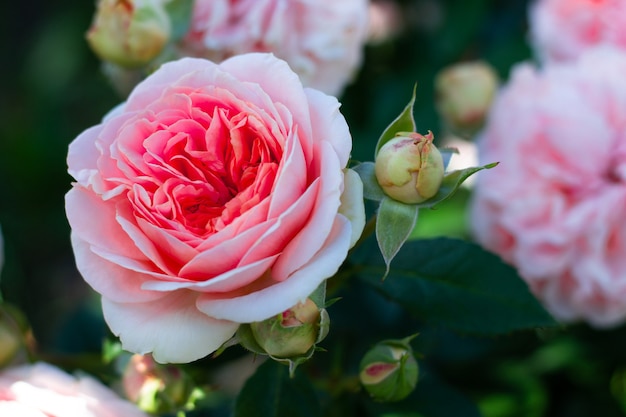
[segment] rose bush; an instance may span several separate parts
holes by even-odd
[[[601,45],[612,45],[626,51],[626,3],[622,0],[537,0],[531,6],[529,16],[529,24],[531,39],[539,56],[548,60],[567,60],[576,58],[589,48]]]
[[[126,102],[114,109],[102,123],[81,133],[70,145],[68,157],[69,173],[77,180],[66,196],[66,213],[72,229],[72,242],[78,269],[93,288],[101,294],[105,319],[127,350],[138,353],[152,352],[158,362],[189,362],[215,351],[234,334],[239,324],[264,320],[289,308],[303,300],[338,269],[361,232],[365,219],[360,178],[355,172],[345,169],[351,148],[351,135],[335,98],[304,86],[285,62],[268,53],[236,56],[218,65],[203,59],[187,58],[165,64],[136,87]]]
[[[133,404],[117,396],[114,392],[91,377],[85,376],[74,377],[49,364],[43,363],[36,363],[3,370],[0,374],[0,416],[47,417],[148,417]]]
[[[367,38],[368,0],[321,0],[315,1],[287,0],[195,0],[190,31],[180,44],[181,54],[205,57],[217,62],[235,55],[251,52],[271,52],[288,63],[301,78],[304,84],[332,95],[339,95],[346,84],[350,81],[361,62],[363,46]]]
[[[626,194],[626,82],[626,55],[610,49],[600,49],[588,52],[575,64],[553,64],[540,71],[525,63],[516,67],[508,84],[497,98],[479,143],[480,158],[484,161],[500,161],[497,175],[479,175],[471,212],[473,229],[477,240],[517,267],[534,292],[556,317],[564,321],[583,319],[598,327],[618,324],[626,318]]]

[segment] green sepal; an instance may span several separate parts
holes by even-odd
[[[386,196],[381,202],[377,213],[376,230],[376,237],[380,251],[386,264],[386,269],[382,279],[384,280],[389,272],[391,262],[411,233],[414,228],[417,221],[420,206],[404,204]]]
[[[381,202],[387,196],[379,184],[375,174],[375,163],[367,161],[355,166],[352,169],[359,174],[360,177],[363,184],[363,194],[365,199]]]
[[[441,185],[436,195],[425,201],[415,205],[420,208],[435,208],[437,205],[453,196],[462,183],[473,174],[485,169],[491,169],[498,165],[498,162],[497,162],[478,167],[471,167],[459,170],[452,171],[445,174]]]
[[[385,129],[378,140],[375,150],[375,156],[377,155],[381,147],[390,140],[394,138],[398,132],[416,132],[416,125],[413,114],[414,110],[414,105],[416,97],[416,91],[417,85],[414,85],[413,91],[411,99],[399,116]]]

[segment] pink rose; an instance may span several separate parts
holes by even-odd
[[[302,301],[339,268],[364,225],[362,185],[356,173],[345,169],[351,149],[351,135],[335,98],[305,87],[286,63],[270,54],[255,53],[234,57],[218,65],[203,59],[187,58],[165,64],[135,88],[126,102],[114,109],[102,123],[83,132],[70,145],[68,158],[69,172],[77,181],[66,196],[66,211],[72,230],[72,242],[79,271],[90,285],[101,294],[106,321],[127,350],[138,353],[152,352],[158,362],[189,362],[215,351],[234,334],[239,324],[264,320]]]
[[[549,60],[565,60],[574,59],[590,48],[600,45],[613,45],[626,51],[626,2],[622,0],[538,0],[530,7],[530,29],[531,39],[539,56]]]
[[[291,67],[301,78],[306,86],[316,88],[328,94],[338,95],[352,78],[361,63],[363,46],[367,38],[368,0],[318,0],[314,1],[294,0],[195,0],[190,31],[181,44],[181,53],[188,55],[205,57],[217,62],[235,55],[251,52],[271,52],[288,62]]]
[[[84,375],[76,377],[70,375],[51,365],[44,363],[37,363],[3,370],[0,374],[0,415],[9,417],[148,417],[133,404],[117,396],[114,392],[94,379]]]
[[[626,55],[610,49],[588,51],[577,63],[547,65],[542,72],[525,63],[516,67],[508,84],[497,98],[479,145],[481,161],[500,161],[497,174],[479,175],[472,207],[472,224],[477,240],[518,268],[521,275],[553,314],[562,321],[585,320],[596,326],[618,325],[626,316],[626,171]]]

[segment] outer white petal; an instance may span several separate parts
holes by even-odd
[[[120,338],[123,348],[132,352],[143,354],[151,352],[156,361],[162,363],[187,363],[204,357],[215,351],[234,334],[238,327],[237,323],[214,319],[203,314],[196,308],[195,300],[197,296],[190,292],[182,292],[173,293],[153,302],[141,303],[116,303],[103,298],[102,304],[105,319],[110,328]]]
[[[344,190],[340,198],[341,204],[338,211],[350,221],[352,228],[352,233],[350,243],[350,249],[354,246],[360,237],[363,231],[365,225],[366,219],[363,194],[363,184],[358,174],[349,168],[344,171]]]

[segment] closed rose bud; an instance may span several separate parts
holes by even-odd
[[[359,378],[362,384],[371,396],[377,401],[388,402],[398,401],[408,396],[416,386],[418,378],[418,365],[409,342],[412,337],[401,340],[390,340],[381,342],[366,353],[361,362]]]
[[[415,204],[420,203],[434,196],[438,191],[444,176],[444,167],[442,155],[432,142],[434,138],[431,131],[426,135],[415,133],[399,133],[397,137],[384,144],[379,151],[375,163],[375,173],[378,183],[389,197],[406,204]]]
[[[0,368],[20,362],[26,361],[27,352],[32,346],[33,341],[31,331],[24,315],[17,309],[7,304],[2,304],[0,307]]]
[[[111,62],[126,68],[135,68],[147,64],[159,55],[169,40],[171,28],[169,17],[162,4],[159,0],[100,0],[92,25],[87,33],[87,39],[92,49],[102,60]]]
[[[122,378],[122,383],[126,396],[143,410],[150,413],[172,412],[176,407],[183,406],[188,399],[190,387],[183,373],[176,367],[159,364],[155,362],[151,355],[145,355],[133,354],[130,359],[124,371]]]
[[[481,127],[490,108],[498,87],[498,78],[495,70],[486,63],[481,61],[453,65],[442,70],[436,78],[435,85],[437,108],[442,118],[451,129],[461,133],[473,134]]]
[[[328,329],[328,315],[325,309],[320,309],[310,298],[276,316],[261,322],[250,323],[250,329],[255,341],[264,352],[275,358],[291,358],[304,355],[318,342],[326,336]]]

